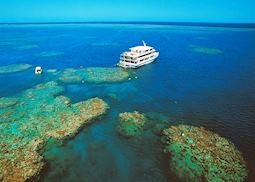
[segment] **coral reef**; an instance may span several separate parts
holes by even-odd
[[[113,68],[93,67],[89,67],[91,68],[74,69],[70,68],[64,70],[59,73],[59,79],[61,82],[68,83],[80,83],[85,82],[104,83],[119,82],[127,80],[129,78],[130,74],[129,72],[121,68]]]
[[[44,140],[37,137],[35,137],[29,141],[21,147],[14,149],[9,149],[9,147],[11,148],[10,144],[5,144],[5,143],[1,141],[0,146],[1,146],[0,159],[0,163],[1,167],[0,172],[0,180],[5,181],[25,181],[37,176],[44,166],[43,158],[39,153],[40,148],[44,145],[45,141]],[[17,143],[22,138],[15,138],[14,136],[10,136],[10,138],[13,142]]]
[[[140,112],[135,111],[133,112],[128,112],[120,113],[119,116],[119,122],[117,128],[118,133],[124,136],[128,137],[132,137],[137,136],[142,134],[143,128],[146,121],[146,119],[144,115],[139,113]]]
[[[3,108],[9,107],[15,105],[17,102],[17,98],[11,98],[3,97],[1,98],[0,99],[0,109]]]
[[[202,47],[194,45],[189,45],[190,50],[193,52],[206,54],[215,55],[222,54],[222,51],[218,49],[214,48]]]
[[[105,113],[108,107],[105,102],[100,99],[96,98],[88,100],[80,102],[72,105],[73,109],[74,107],[76,109],[71,112],[67,112],[64,116],[64,118],[62,113],[60,113],[60,117],[61,119],[56,121],[60,123],[59,124],[57,128],[46,132],[45,134],[46,136],[50,136],[56,138],[62,139],[67,137],[71,137],[75,135],[83,125],[89,122],[99,116]],[[63,97],[61,98],[60,98],[58,102],[63,103],[63,101],[67,99]]]
[[[1,39],[0,42],[0,46],[18,46],[23,45],[26,41],[24,39],[16,38],[4,38],[6,39]]]
[[[68,68],[60,72],[59,73],[59,81],[63,82],[64,83],[81,83],[81,82],[83,78],[83,72],[86,70],[82,69],[78,69]]]
[[[73,136],[87,123],[106,112],[109,106],[102,100],[98,98],[94,98],[76,103],[72,104],[69,98],[60,95],[63,91],[63,87],[58,85],[56,82],[48,82],[46,83],[40,84],[19,94],[16,98],[1,98],[2,101],[7,100],[9,104],[3,106],[2,103],[0,110],[0,130],[1,134],[0,139],[0,176],[3,181],[24,181],[32,178],[38,175],[44,165],[43,159],[40,152],[48,142],[53,140],[60,141]]]
[[[24,71],[32,67],[32,65],[28,64],[11,64],[13,65],[1,66],[0,69],[0,74],[11,73],[17,72]]]
[[[234,144],[222,137],[201,127],[197,127],[186,125],[177,125],[164,130],[162,140],[165,142],[166,146],[164,150],[169,155],[170,159],[170,169],[181,179],[187,181],[244,181],[247,176],[247,171],[245,162],[240,152],[235,148]]]
[[[45,72],[52,73],[56,73],[57,71],[57,69],[49,69]]]
[[[25,50],[30,49],[37,48],[40,46],[36,45],[23,45],[16,48],[20,50]]]
[[[64,52],[58,51],[45,51],[43,52],[42,52],[38,54],[36,54],[36,56],[41,57],[51,57],[60,56],[64,55]]]

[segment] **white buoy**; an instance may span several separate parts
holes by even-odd
[[[39,66],[38,65],[35,69],[35,74],[42,74],[42,68]]]

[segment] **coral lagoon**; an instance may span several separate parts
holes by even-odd
[[[64,96],[60,95],[65,89],[52,81],[46,83],[40,84],[23,92],[15,98],[0,98],[0,130],[1,134],[0,139],[0,179],[4,181],[24,181],[37,176],[42,169],[44,165],[43,157],[41,156],[43,148],[52,140],[59,141],[74,136],[79,130],[83,126],[99,116],[107,112],[108,106],[104,101],[98,98],[94,98],[76,103],[71,103],[70,99]]]
[[[111,68],[95,67],[92,67],[88,68],[74,69],[70,68],[66,69],[58,73],[59,77],[59,81],[63,82],[64,83],[80,83],[85,82],[104,83],[119,82],[127,80],[130,76],[130,72],[125,70],[121,68]]]
[[[209,131],[202,127],[197,127],[186,125],[180,125],[176,126],[172,126],[164,130],[162,140],[166,145],[164,151],[169,157],[169,163],[171,171],[175,173],[177,177],[185,181],[244,181],[247,176],[247,171],[245,162],[241,154],[235,147],[233,143],[213,132]]]
[[[11,64],[13,65],[1,66],[0,69],[0,74],[11,73],[17,72],[24,71],[32,67],[32,65],[28,64]]]
[[[132,112],[128,112],[120,113],[119,116],[119,122],[117,128],[118,133],[124,136],[128,137],[132,137],[141,135],[146,121],[146,117],[142,114],[136,111]]]
[[[18,26],[2,25],[0,29],[0,85],[0,181],[40,181],[156,181],[160,182],[177,181],[254,181],[255,177],[255,144],[254,119],[255,63],[253,59],[255,55],[255,28],[225,28],[153,25],[66,25],[52,25],[40,26],[31,24]],[[161,55],[156,62],[135,70],[109,67],[117,63],[119,54],[131,46],[140,44],[141,37],[160,50]],[[43,74],[39,76],[34,75],[34,66],[42,66]],[[224,138],[212,131],[220,131]],[[86,127],[90,123],[97,120],[101,121]],[[234,141],[240,152],[228,138]],[[246,165],[242,153],[246,160]]]
[[[65,83],[82,83],[86,82],[105,83],[118,82],[128,80],[131,76],[131,72],[118,68],[89,67],[91,68],[70,69],[71,68],[60,71],[53,69],[46,70],[48,74],[54,74],[57,80],[40,84],[19,94],[14,97],[4,97],[0,98],[0,130],[1,134],[0,139],[0,180],[5,181],[24,181],[33,179],[38,177],[45,164],[43,153],[47,148],[75,135],[83,126],[92,120],[104,114],[109,107],[104,101],[98,98],[94,98],[76,103],[72,103],[68,97],[61,95],[64,91],[64,87],[55,81],[59,81]],[[201,127],[197,127],[185,125],[171,126],[168,117],[154,112],[143,114],[136,111],[120,113],[117,126],[117,132],[121,135],[129,138],[132,137],[142,136],[144,130],[149,129],[157,136],[162,136],[162,140],[165,145],[164,151],[169,160],[170,170],[180,179],[186,181],[243,181],[247,176],[247,171],[245,162],[241,154],[231,142],[220,136]],[[0,73],[16,72],[20,70],[28,69],[32,65],[23,64],[17,65],[4,66],[0,69]],[[107,96],[115,99],[116,95],[109,92]]]
[[[43,153],[47,148],[75,135],[83,126],[92,120],[104,114],[109,107],[104,101],[98,98],[94,98],[76,103],[72,103],[68,97],[61,95],[64,91],[64,87],[56,82],[69,83],[83,83],[87,82],[100,83],[111,83],[129,80],[132,76],[131,72],[120,68],[89,67],[87,68],[74,69],[70,68],[59,71],[55,69],[49,69],[45,73],[55,75],[55,81],[46,82],[24,91],[14,97],[4,97],[0,98],[0,130],[1,134],[0,139],[0,180],[5,181],[24,181],[36,178],[42,170],[45,164]],[[132,137],[142,136],[144,130],[149,129],[157,136],[162,136],[162,141],[166,144],[164,151],[169,160],[170,170],[175,173],[178,178],[185,181],[243,181],[247,176],[247,171],[245,162],[241,154],[232,143],[224,138],[201,127],[197,127],[185,125],[171,126],[168,117],[154,112],[143,114],[136,111],[120,113],[117,125],[117,132],[121,135],[129,138]],[[28,64],[19,64],[0,67],[0,73],[8,73],[26,70],[32,66]],[[107,97],[117,100],[117,96],[114,93],[108,92]]]

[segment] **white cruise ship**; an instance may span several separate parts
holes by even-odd
[[[120,55],[120,62],[116,65],[125,68],[137,68],[150,63],[154,61],[159,55],[159,52],[156,52],[156,51],[153,47],[147,46],[145,42],[143,40],[143,46],[138,46],[130,48],[129,51],[125,52]]]

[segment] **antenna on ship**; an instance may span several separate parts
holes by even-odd
[[[142,41],[144,46],[146,46],[146,44],[144,40]]]

